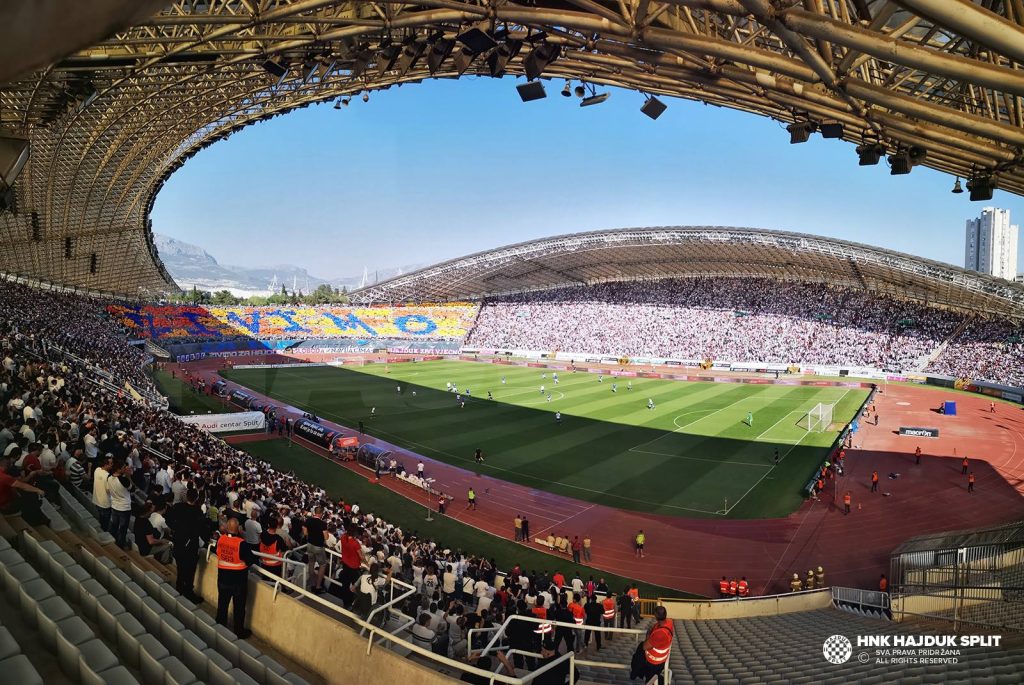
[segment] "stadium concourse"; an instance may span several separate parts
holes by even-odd
[[[1000,523],[1024,517],[1024,412],[1016,405],[999,401],[993,415],[988,398],[956,393],[960,414],[946,419],[933,411],[946,395],[934,389],[889,383],[875,399],[879,425],[866,421],[846,457],[846,476],[828,482],[822,501],[809,500],[788,518],[759,520],[710,520],[639,513],[570,498],[500,480],[441,462],[369,435],[362,439],[408,457],[407,462],[423,461],[443,492],[464,493],[471,487],[481,494],[478,508],[466,511],[461,493],[445,515],[511,540],[512,522],[518,513],[530,517],[532,539],[552,534],[592,535],[595,568],[696,594],[714,595],[719,577],[746,575],[755,594],[786,592],[792,573],[826,565],[830,584],[872,588],[888,567],[889,553],[906,538],[923,533]],[[178,365],[215,383],[224,363],[218,358]],[[940,424],[940,437],[928,439],[897,436],[899,425]],[[415,501],[426,502],[423,492],[401,481],[383,478],[381,484]],[[975,496],[968,495],[961,471],[962,456],[969,456],[978,481]],[[633,537],[642,528],[647,538],[647,555],[639,560],[634,553]],[[884,481],[879,494],[870,494],[870,475],[877,469]],[[338,464],[372,480],[374,474],[350,461]],[[843,515],[842,496],[849,489],[853,498],[853,514]],[[270,437],[255,435],[228,439],[236,444]],[[324,424],[354,435],[353,427],[319,420]],[[303,416],[302,408],[282,406],[294,419]],[[234,363],[265,363],[270,359],[235,358]],[[919,445],[923,452],[922,465],[916,466],[914,452]],[[305,442],[306,447],[326,457],[327,451]],[[302,361],[277,356],[272,362]],[[543,551],[545,547],[531,540],[531,547]],[[263,397],[269,403],[280,405],[274,398]]]

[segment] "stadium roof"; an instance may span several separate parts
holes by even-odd
[[[781,8],[769,0],[414,0],[406,3],[322,0],[91,0],[87,2],[0,2],[0,127],[31,140],[31,157],[16,185],[17,214],[0,213],[0,271],[78,287],[136,295],[175,287],[153,247],[148,215],[154,197],[169,174],[200,149],[248,125],[308,104],[430,78],[457,78],[464,74],[521,74],[541,69],[544,77],[685,98],[760,114],[786,123],[842,124],[829,130],[852,143],[878,145],[887,152],[907,151],[916,162],[964,177],[994,174],[1001,189],[1024,195],[1024,68],[1024,3],[1019,0],[796,0]],[[224,178],[224,191],[256,179]]]
[[[828,283],[909,297],[941,305],[1019,318],[1024,316],[1024,286],[938,262],[852,242],[797,233],[741,228],[697,226],[607,230],[558,236],[520,243],[451,260],[391,279],[353,292],[353,300],[361,302],[474,300],[490,295],[621,280],[703,276],[741,277],[749,276]]]

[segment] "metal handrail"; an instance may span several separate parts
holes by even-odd
[[[532,682],[536,677],[567,658],[573,663],[575,655],[571,652],[564,655],[544,668],[530,673],[523,677],[508,676],[490,672],[472,665],[440,655],[370,624],[354,613],[313,594],[289,581],[280,578],[260,567],[254,566],[255,570],[275,582],[275,597],[280,586],[287,587],[307,600],[342,616],[370,632],[367,647],[367,655],[369,655],[375,640],[381,643],[385,641],[396,644],[429,660],[459,671],[470,673],[486,678],[491,685],[498,682],[508,685],[525,685]]]
[[[500,629],[487,645],[480,651],[480,655],[485,655],[495,648],[497,641],[505,636],[505,632],[512,621],[516,620],[567,628],[579,630],[589,630],[598,632],[630,634],[634,636],[638,642],[641,637],[646,640],[646,631],[640,629],[608,627],[555,621],[548,619],[542,619],[532,616],[524,616],[516,614],[510,616],[501,624]],[[597,665],[603,666],[603,662],[596,662]]]

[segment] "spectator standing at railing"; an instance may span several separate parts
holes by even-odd
[[[196,603],[201,603],[202,599],[194,592],[194,581],[198,560],[199,550],[209,536],[206,518],[198,505],[199,494],[193,487],[186,490],[185,501],[173,505],[168,511],[166,519],[174,535],[175,544],[173,550],[177,571],[175,588],[183,596]]]
[[[342,598],[347,607],[352,604],[353,596],[352,584],[360,577],[362,562],[362,546],[359,540],[362,531],[354,523],[346,527],[346,532],[340,537],[341,557],[342,566],[340,576]]]
[[[325,547],[325,536],[326,526],[321,517],[323,513],[322,507],[317,506],[303,524],[303,533],[307,542],[307,577],[310,582],[310,591],[314,594],[322,593],[323,579],[327,569],[327,557]],[[350,587],[355,577],[347,580],[343,579],[343,593],[348,589],[349,596],[346,600],[346,604],[351,604],[351,591]]]
[[[584,625],[588,627],[585,631],[584,636],[584,647],[589,647],[591,642],[591,636],[594,635],[596,639],[596,649],[600,651],[602,644],[602,631],[591,630],[590,627],[600,627],[605,614],[604,608],[595,595],[590,595],[584,609]],[[614,618],[614,608],[612,615]]]

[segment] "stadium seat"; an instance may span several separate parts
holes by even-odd
[[[25,616],[27,622],[34,625],[41,633],[44,646],[51,650],[56,649],[56,642],[57,624],[75,615],[74,611],[62,597],[54,596],[37,603],[32,617]]]
[[[66,596],[73,602],[77,603],[80,601],[81,587],[84,582],[91,579],[91,577],[87,570],[77,564],[72,566],[64,568],[60,588]]]
[[[161,629],[162,617],[166,613],[156,600],[147,596],[142,599],[141,621],[151,635],[161,635],[162,631]]]
[[[120,665],[98,672],[91,667],[86,661],[83,656],[80,660],[80,665],[82,676],[82,685],[138,685],[138,681],[125,667]]]
[[[144,683],[163,683],[165,668],[161,665],[162,660],[168,658],[170,654],[166,647],[161,644],[158,639],[151,635],[146,634],[139,637],[138,641],[140,646],[139,653],[139,669],[142,674]]]
[[[99,626],[101,634],[104,638],[111,642],[116,643],[117,634],[118,618],[122,615],[127,613],[125,607],[112,596],[108,594],[97,599],[96,614],[96,621]]]
[[[44,685],[44,681],[27,657],[21,654],[0,660],[0,673],[2,673],[5,681],[19,685]]]
[[[239,644],[245,641],[240,641],[236,635],[230,630],[224,626],[216,625],[214,629],[217,635],[216,642],[216,650],[227,658],[234,667],[240,665],[240,651]]]
[[[0,627],[0,661],[16,655],[21,652],[21,647],[7,628]]]
[[[15,563],[9,566],[0,567],[0,572],[3,575],[4,587],[5,592],[10,602],[15,603],[18,601],[19,589],[22,584],[39,576],[33,567],[26,562],[22,561],[21,563]]]
[[[39,602],[57,595],[46,580],[41,578],[36,578],[23,584],[19,590],[19,603],[23,616],[30,617],[34,616],[36,607]]]
[[[228,674],[237,685],[261,685],[258,681],[254,679],[242,670],[238,668],[236,668],[229,671]]]
[[[239,650],[239,654],[240,658],[239,667],[245,672],[260,683],[264,682],[266,678],[266,667],[259,657],[263,656],[259,649],[244,640],[236,640],[236,644]]]
[[[138,668],[139,664],[140,637],[146,634],[145,628],[135,617],[128,613],[117,615],[116,638],[116,643],[118,647],[118,652],[124,656],[131,667]]]
[[[160,665],[163,667],[165,676],[164,685],[190,685],[197,682],[197,677],[189,668],[176,657],[170,656],[160,661]]]

